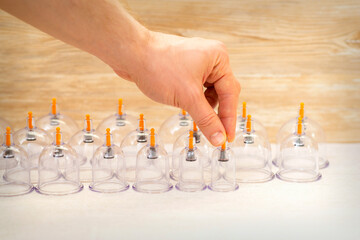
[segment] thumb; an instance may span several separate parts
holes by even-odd
[[[187,110],[193,119],[207,139],[211,142],[211,144],[215,146],[219,146],[223,144],[226,140],[225,129],[222,123],[217,115],[213,109],[209,104],[204,95],[200,95],[200,99],[193,104],[189,106]]]

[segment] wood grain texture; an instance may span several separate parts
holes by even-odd
[[[245,1],[233,0],[214,1],[184,0],[135,0],[126,2],[127,7],[135,17],[150,29],[189,37],[193,36],[218,39],[224,42],[228,49],[233,70],[242,87],[240,102],[247,101],[249,110],[252,115],[264,123],[272,140],[282,123],[295,115],[300,101],[305,101],[308,114],[313,119],[319,121],[324,128],[330,142],[360,142],[360,0],[298,1],[262,0]],[[67,45],[39,31],[4,12],[0,12],[0,116],[12,122],[16,128],[23,127],[27,111],[33,111],[36,116],[45,115],[49,110],[49,105],[52,97],[57,97],[59,105],[63,112],[76,119],[80,125],[85,114],[90,112],[96,125],[104,117],[115,111],[117,98],[122,97],[127,109],[136,114],[143,112],[148,119],[148,125],[158,127],[165,118],[177,112],[176,109],[156,103],[144,96],[132,83],[122,80],[113,73],[111,69],[95,57]]]

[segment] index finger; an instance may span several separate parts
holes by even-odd
[[[219,102],[218,115],[226,131],[228,137],[228,141],[233,141],[235,137],[236,122],[237,114],[237,109],[238,99],[240,92],[241,88],[239,83],[232,73],[226,74],[215,82],[214,85],[218,98]]]

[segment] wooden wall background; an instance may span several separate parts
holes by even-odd
[[[330,142],[360,142],[360,0],[293,1],[281,0],[185,0],[130,0],[124,3],[136,18],[151,29],[186,36],[196,36],[221,40],[227,45],[233,69],[242,86],[242,91],[239,103],[247,101],[250,112],[264,123],[272,139],[283,122],[296,114],[299,102],[304,101],[310,117],[320,122],[325,129]],[[143,112],[147,117],[149,125],[158,127],[165,118],[177,112],[174,108],[155,103],[147,98],[132,84],[117,77],[112,70],[96,58],[63,43],[39,31],[4,12],[0,10],[0,116],[5,118],[17,128],[23,127],[27,111],[33,111],[36,117],[47,114],[52,97],[57,97],[59,106],[63,112],[76,119],[81,127],[84,115],[90,112],[96,124],[104,117],[115,111],[118,97],[122,97],[127,109],[136,114]]]

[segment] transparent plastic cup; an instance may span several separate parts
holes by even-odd
[[[280,151],[280,145],[287,137],[295,132],[297,127],[298,117],[302,117],[302,124],[304,131],[306,135],[312,138],[316,141],[318,145],[319,163],[319,169],[323,169],[329,166],[329,163],[327,155],[327,148],[326,137],[323,128],[315,121],[309,118],[305,115],[305,111],[304,104],[301,102],[299,110],[299,116],[291,119],[282,125],[278,132],[276,136],[276,155],[274,159],[273,158],[273,163],[275,166],[279,166],[278,162]]]
[[[236,182],[236,161],[235,156],[233,152],[229,146],[225,142],[222,146],[215,149],[212,154],[211,180],[211,182],[208,187],[210,190],[218,192],[226,192],[233,191],[237,190],[239,186]]]
[[[272,171],[270,162],[271,156],[271,149],[270,144],[263,134],[258,134],[256,130],[252,128],[253,124],[250,114],[249,116],[248,114],[246,126],[243,132],[238,134],[236,138],[232,148],[235,153],[236,157],[236,176],[237,182],[242,183],[257,183],[269,181],[273,179],[274,175]]]
[[[200,150],[204,157],[203,164],[204,174],[204,178],[206,183],[210,183],[211,177],[211,156],[213,149],[212,145],[208,141],[202,133],[197,127],[195,123],[193,122],[191,130],[193,131],[196,147]],[[172,157],[170,167],[170,176],[173,180],[177,181],[179,176],[180,156],[181,151],[188,146],[189,133],[187,132],[179,136],[173,145]]]
[[[40,193],[50,195],[63,195],[76,193],[82,190],[83,186],[80,181],[80,165],[81,157],[69,145],[64,143],[62,139],[62,135],[59,126],[56,130],[55,139],[53,143],[44,148],[40,156],[38,171],[38,184],[36,190]]]
[[[150,134],[150,142],[139,151],[137,155],[136,166],[136,175],[135,182],[133,185],[133,190],[144,193],[163,193],[169,191],[173,188],[172,184],[170,183],[169,170],[169,161],[168,156],[166,150],[162,146],[157,143],[158,138],[155,134],[153,127]]]
[[[0,197],[4,197],[15,196],[21,195],[29,193],[33,190],[33,186],[30,179],[30,162],[28,161],[28,157],[26,153],[20,146],[16,146],[13,142],[10,126],[6,130],[4,137],[5,141],[0,147]]]
[[[35,119],[30,111],[26,120],[26,124],[25,128],[20,129],[14,133],[14,139],[15,145],[21,146],[24,149],[28,156],[28,160],[30,165],[31,171],[30,170],[31,177],[31,181],[33,184],[38,182],[38,169],[39,157],[44,148],[51,143],[51,135],[44,130],[37,127],[35,123]]]
[[[181,151],[180,155],[179,170],[179,174],[178,181],[176,185],[176,188],[181,191],[189,192],[193,192],[205,190],[206,186],[204,178],[203,163],[204,156],[194,143],[195,140],[193,136],[193,131],[190,132],[188,139],[188,146]]]
[[[321,177],[321,173],[319,172],[318,151],[318,146],[315,140],[311,137],[306,135],[302,125],[302,120],[300,117],[298,120],[298,130],[284,139],[280,145],[279,164],[279,170],[276,175],[280,179],[284,181],[295,182],[311,182],[319,180]]]
[[[124,155],[121,149],[117,146],[112,143],[112,137],[110,133],[110,129],[107,129],[105,136],[105,143],[100,147],[96,151],[92,159],[92,181],[89,187],[92,191],[104,193],[113,193],[125,191],[129,188],[129,184],[126,182],[125,175],[126,171]]]
[[[124,153],[126,165],[126,177],[127,181],[131,182],[135,182],[136,162],[137,154],[141,149],[149,143],[149,132],[146,126],[146,121],[141,113],[138,120],[138,128],[137,128],[126,135],[120,145],[121,148]]]
[[[81,182],[90,182],[92,178],[92,164],[91,160],[97,148],[102,145],[102,141],[100,135],[93,127],[92,121],[89,114],[87,114],[84,121],[84,128],[73,135],[69,141],[69,145],[75,150],[80,157],[80,178]]]

